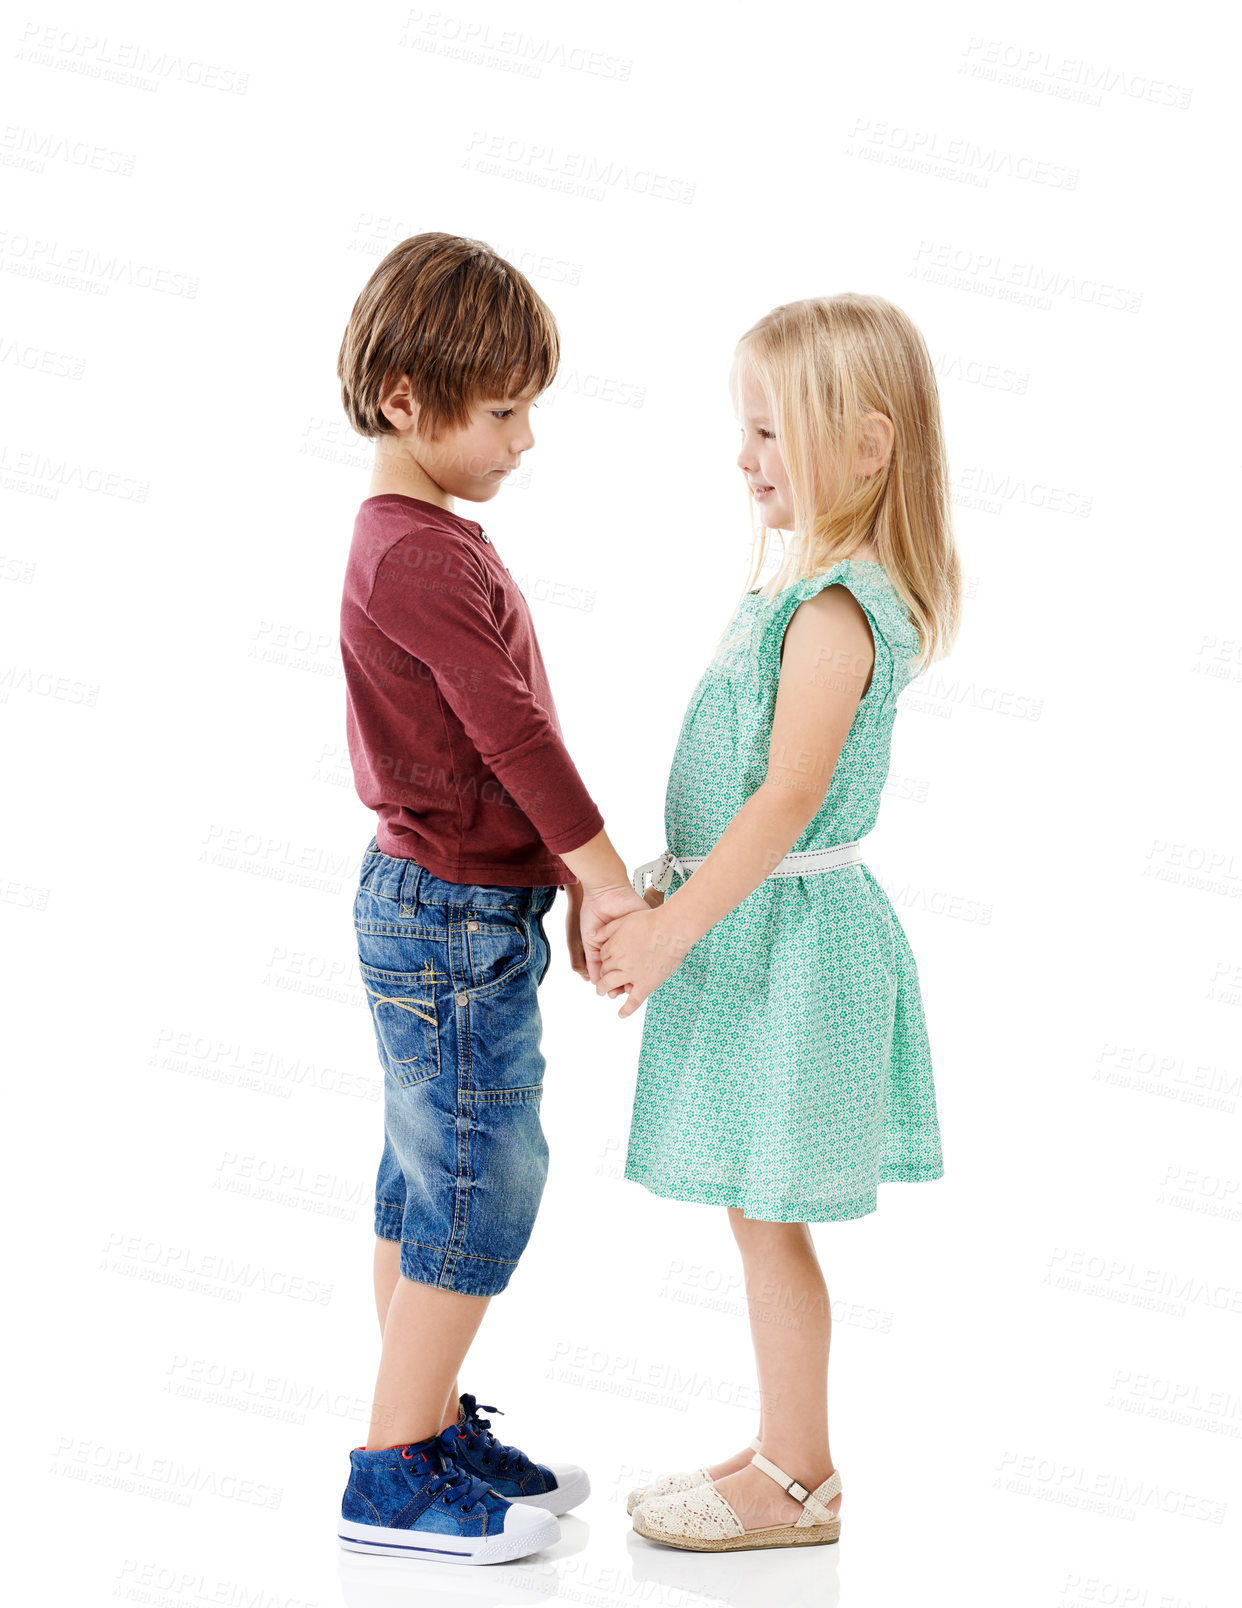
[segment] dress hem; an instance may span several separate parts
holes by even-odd
[[[756,1203],[725,1197],[727,1190],[718,1194],[692,1193],[681,1183],[674,1187],[656,1183],[627,1168],[623,1175],[629,1181],[635,1182],[658,1197],[693,1204],[702,1204],[741,1210],[748,1220],[788,1223],[807,1223],[849,1221],[876,1213],[878,1206],[875,1192],[834,1209],[816,1208],[810,1213],[791,1207],[773,1208]],[[943,1166],[936,1170],[905,1169],[899,1173],[879,1176],[876,1184],[933,1182],[944,1177]]]

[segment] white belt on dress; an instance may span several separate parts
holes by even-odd
[[[862,860],[862,847],[858,841],[823,848],[789,853],[768,876],[796,876],[831,871]],[[661,856],[638,867],[633,874],[632,883],[639,896],[644,895],[646,874],[652,874],[652,886],[662,892],[666,892],[675,870],[686,876],[704,863],[707,856],[678,856],[667,849]]]

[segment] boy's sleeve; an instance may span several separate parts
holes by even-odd
[[[368,607],[369,616],[391,640],[429,668],[438,687],[484,761],[535,826],[547,848],[557,856],[582,846],[604,828],[603,816],[585,786],[555,724],[536,697],[510,653],[495,619],[486,572],[466,547],[454,550],[450,574],[426,572],[419,561],[426,555],[409,536],[393,545],[378,567]]]

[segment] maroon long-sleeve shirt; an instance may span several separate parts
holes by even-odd
[[[390,493],[364,499],[355,522],[341,606],[340,643],[345,673],[347,736],[357,794],[377,815],[376,842],[383,853],[413,859],[437,877],[454,882],[518,886],[561,885],[578,881],[558,856],[582,846],[603,828],[603,819],[566,749],[527,601],[480,525],[418,498]]]

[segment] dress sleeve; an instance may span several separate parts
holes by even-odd
[[[425,573],[402,552],[408,537],[393,545],[378,567],[367,612],[387,637],[428,668],[439,690],[483,760],[535,826],[549,851],[557,856],[582,846],[603,829],[604,820],[571,758],[553,719],[530,688],[498,628],[485,569],[466,547],[454,551],[451,573],[428,586]]]
[[[875,656],[870,685],[864,699],[871,699],[877,688],[883,689],[876,702],[888,702],[893,695],[894,677],[893,655],[873,598],[866,587],[849,573],[847,560],[819,574],[805,579],[793,590],[790,601],[781,612],[776,649],[778,656],[785,631],[800,604],[831,585],[841,585],[853,596],[864,612],[872,637]]]

